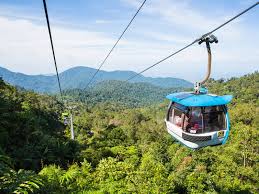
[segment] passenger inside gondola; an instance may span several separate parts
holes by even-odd
[[[193,133],[202,133],[202,125],[203,127],[202,118],[203,120],[201,109],[200,107],[192,107],[191,111],[190,109],[189,128],[187,130],[188,132]]]
[[[177,109],[174,109],[174,115],[173,124],[177,125],[178,127],[182,127],[182,114],[184,114]]]

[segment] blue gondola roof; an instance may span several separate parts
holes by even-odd
[[[211,106],[224,105],[229,103],[232,99],[232,95],[216,96],[218,95],[208,94],[198,94],[198,95],[191,92],[181,92],[177,93],[169,94],[169,95],[165,97],[172,101],[188,107],[193,106],[197,107],[198,106]]]

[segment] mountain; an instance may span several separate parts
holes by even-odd
[[[7,82],[14,85],[39,92],[54,93],[58,91],[57,79],[55,75],[28,75],[20,73],[16,73],[4,68],[0,67],[0,76]],[[60,77],[61,85],[62,89],[76,89],[74,88],[84,89],[89,81],[91,77],[96,71],[96,69],[87,67],[78,66],[67,70],[61,73],[60,72]],[[182,79],[174,78],[158,78],[146,77],[141,75],[130,81],[131,83],[144,82],[149,83],[155,86],[166,88],[190,88],[194,85],[190,82]],[[98,83],[102,81],[113,80],[117,80],[122,81],[127,79],[132,76],[138,73],[131,71],[109,71],[111,72],[101,70],[97,75],[94,81],[94,84]]]

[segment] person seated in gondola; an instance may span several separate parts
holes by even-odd
[[[188,132],[193,133],[200,133],[202,129],[202,114],[200,109],[196,109],[192,110],[190,119],[189,120],[190,123],[188,127],[189,127],[188,130]]]
[[[183,128],[183,129],[185,132],[189,132],[189,131],[191,127],[190,119],[188,114],[185,115],[184,113],[182,116]]]
[[[182,125],[184,130],[185,130],[187,125],[188,125],[188,122],[189,118],[183,113],[182,112],[181,116],[175,116],[174,120],[174,124],[181,128],[182,128]]]
[[[179,116],[175,116],[174,120],[174,124],[178,126],[179,127],[183,126],[182,125],[182,118]]]

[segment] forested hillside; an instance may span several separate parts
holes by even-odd
[[[61,114],[65,109],[64,105],[53,97],[18,90],[2,81],[0,83],[0,147],[0,193],[115,193],[252,193],[258,193],[259,183],[258,167],[259,151],[259,114],[258,110],[259,72],[239,78],[234,78],[227,81],[221,80],[211,80],[209,84],[209,90],[214,93],[221,94],[234,94],[234,101],[229,107],[231,122],[231,129],[229,141],[224,146],[209,147],[198,150],[191,150],[175,142],[166,131],[164,120],[167,104],[166,100],[158,105],[151,105],[131,108],[120,103],[119,99],[106,101],[104,96],[96,97],[97,103],[89,107],[90,98],[84,102],[85,96],[80,99],[80,95],[87,95],[80,91],[75,95],[78,102],[72,102],[78,106],[74,112],[75,118],[75,141],[70,140],[69,128],[62,124]],[[128,94],[124,91],[118,91],[130,97],[130,89]],[[115,97],[118,93],[112,93]]]
[[[98,83],[95,87],[88,88],[84,90],[80,89],[75,89],[67,90],[63,93],[66,95],[67,100],[74,100],[85,103],[91,106],[95,105],[101,102],[108,102],[120,104],[122,106],[133,108],[143,106],[152,105],[163,102],[167,94],[170,93],[183,90],[187,90],[187,88],[164,88],[156,86],[146,83],[130,83],[119,81],[106,81]]]

